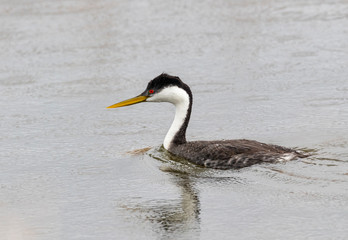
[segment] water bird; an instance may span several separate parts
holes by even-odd
[[[187,160],[195,164],[205,167],[219,169],[236,169],[250,166],[254,164],[263,163],[272,163],[291,160],[300,157],[306,157],[301,153],[293,149],[271,144],[267,144],[252,140],[241,139],[235,140],[196,141],[186,141],[186,130],[188,126],[191,114],[193,101],[192,93],[188,85],[183,82],[179,77],[170,75],[163,73],[149,82],[145,91],[135,97],[112,105],[106,108],[115,108],[127,106],[143,102],[167,102],[172,103],[175,107],[175,117],[164,139],[163,146],[167,151],[176,156]]]

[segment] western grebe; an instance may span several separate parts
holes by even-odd
[[[295,150],[275,145],[262,143],[252,140],[246,140],[244,139],[238,140],[198,141],[186,142],[186,131],[190,118],[193,100],[192,93],[189,87],[181,81],[179,77],[173,76],[163,73],[149,82],[145,91],[136,97],[117,103],[107,108],[116,108],[130,105],[142,102],[168,102],[174,104],[176,109],[174,120],[166,135],[163,143],[163,147],[172,154],[185,159],[198,165],[218,169],[226,169],[247,167],[251,165],[264,162],[268,163],[291,160],[297,157],[306,157]]]

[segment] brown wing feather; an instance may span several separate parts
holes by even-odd
[[[208,141],[200,141],[190,142],[175,146],[169,151],[175,154],[199,165],[219,169],[240,168],[263,162],[275,162],[281,160],[285,153],[292,153],[294,158],[301,155],[294,150],[275,145],[266,144],[251,140],[243,140]]]

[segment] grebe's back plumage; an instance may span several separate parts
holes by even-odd
[[[193,99],[191,89],[177,77],[166,74],[162,74],[149,82],[145,91],[137,97],[109,106],[108,108],[115,108],[134,104],[145,101],[150,102],[169,102],[175,105],[176,109],[174,120],[164,140],[163,145],[166,150],[175,155],[202,166],[219,169],[223,169],[240,168],[263,162],[276,162],[294,159],[297,157],[303,157],[305,156],[294,150],[276,145],[266,144],[251,140],[229,140],[207,141],[198,141],[186,142],[186,130],[190,119]]]

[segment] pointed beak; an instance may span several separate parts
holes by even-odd
[[[142,102],[143,102],[149,97],[147,96],[139,95],[139,96],[129,99],[126,100],[112,105],[107,107],[108,108],[115,108],[122,107],[135,104]]]

